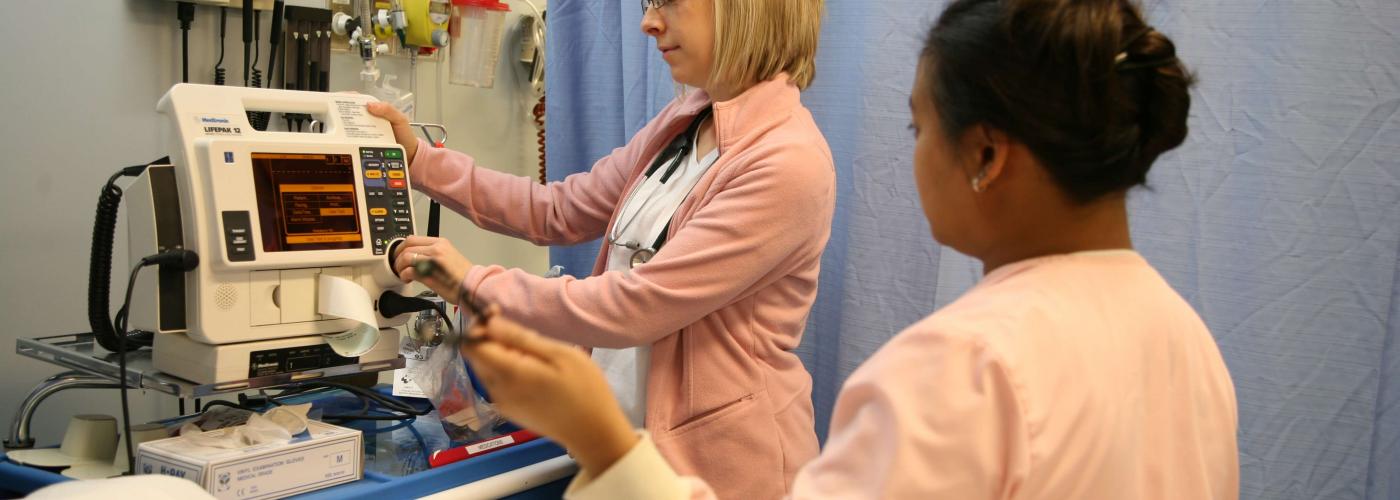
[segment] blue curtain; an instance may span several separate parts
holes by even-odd
[[[665,62],[655,55],[655,47],[640,30],[641,13],[638,2],[603,0],[553,0],[549,6],[546,78],[547,120],[546,134],[548,174],[549,180],[560,180],[571,174],[589,171],[595,162],[626,142],[675,97],[677,91]],[[588,276],[592,272],[600,241],[551,249],[551,264],[564,266],[566,273],[576,276]]]
[[[1183,147],[1163,157],[1149,177],[1150,188],[1135,191],[1130,198],[1134,236],[1139,249],[1198,310],[1215,333],[1236,385],[1239,404],[1242,496],[1249,499],[1400,498],[1400,345],[1400,188],[1400,8],[1391,0],[1233,0],[1229,1],[1147,1],[1148,20],[1170,36],[1201,79],[1193,94],[1190,138]],[[821,287],[800,351],[814,378],[819,434],[825,436],[830,409],[845,377],[893,334],[965,292],[981,275],[977,263],[932,243],[913,185],[907,103],[921,37],[946,2],[828,0],[816,83],[802,97],[817,118],[837,159],[839,193],[832,238],[823,260]],[[641,13],[634,1],[554,0],[549,21],[549,162],[554,179],[583,170],[633,134],[675,94],[665,66],[638,27]],[[553,249],[552,259],[578,276],[590,272],[597,244]]]

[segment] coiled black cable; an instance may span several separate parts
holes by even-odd
[[[254,16],[254,27],[253,58],[251,64],[251,70],[252,74],[250,86],[254,88],[262,88],[262,71],[257,67],[260,57],[260,11],[255,11]]]
[[[545,120],[546,100],[545,96],[541,95],[537,103],[532,110],[533,121],[537,129],[538,161],[539,170],[538,173],[540,185],[547,184],[546,155],[546,143]]]
[[[225,85],[227,71],[222,65],[225,55],[225,44],[227,13],[227,7],[220,7],[219,53],[219,58],[214,69],[214,81],[215,85]]]
[[[262,88],[263,71],[257,67],[260,57],[260,11],[255,11],[254,16],[254,45],[253,58],[251,64],[251,87],[256,88]],[[271,112],[249,111],[247,114],[251,125],[255,130],[262,131],[266,131],[269,123]]]
[[[102,347],[112,352],[117,352],[121,349],[113,318],[109,316],[110,298],[110,275],[116,223],[123,193],[122,189],[115,184],[123,176],[138,177],[149,165],[169,162],[167,157],[148,164],[126,167],[114,174],[103,187],[98,201],[91,245],[88,296],[88,307],[89,325],[97,343]],[[152,339],[150,332],[139,332],[128,339],[137,346],[149,346]],[[124,319],[125,311],[119,311],[119,319]]]
[[[102,190],[99,198],[91,245],[88,296],[88,307],[89,323],[96,340],[103,348],[116,353],[119,349],[112,320],[109,314],[110,280],[111,261],[115,229],[123,191],[115,185],[117,179],[125,175],[126,168],[112,176]]]

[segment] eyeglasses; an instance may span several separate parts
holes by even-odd
[[[646,13],[649,8],[655,8],[659,9],[666,6],[675,0],[641,0],[641,7],[644,14]]]

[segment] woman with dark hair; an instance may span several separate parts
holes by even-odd
[[[799,498],[1234,498],[1238,496],[1237,415],[1232,382],[1211,334],[1194,310],[1131,248],[1125,192],[1142,182],[1156,158],[1185,140],[1191,77],[1176,56],[1172,40],[1145,24],[1138,9],[1126,0],[954,0],[928,35],[910,101],[916,140],[913,171],[935,240],[984,263],[986,276],[963,297],[899,333],[850,377],[838,398],[825,450],[798,473],[792,496]],[[496,315],[474,327],[465,351],[506,415],[568,447],[583,468],[568,494],[575,498],[674,498],[709,495],[707,485],[678,477],[658,454],[645,433],[635,433],[607,397],[607,387],[584,355]]]

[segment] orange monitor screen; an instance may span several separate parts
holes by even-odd
[[[295,154],[253,153],[252,158],[263,250],[267,252],[362,248],[363,244],[355,187],[355,178],[351,155],[339,154]]]

